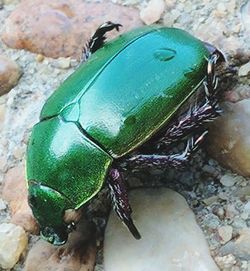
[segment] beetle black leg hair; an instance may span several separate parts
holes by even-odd
[[[136,239],[140,239],[142,237],[141,236],[134,224],[132,218],[131,219],[132,210],[130,206],[126,187],[122,176],[118,169],[114,168],[112,168],[109,172],[108,184],[113,203],[113,207],[115,211],[124,224],[126,225],[132,234]]]
[[[117,24],[110,21],[108,21],[98,27],[98,28],[94,34],[89,41],[88,41],[83,50],[83,57],[82,57],[84,61],[88,59],[92,53],[93,53],[97,50],[102,47],[106,39],[105,34],[110,31],[114,29],[115,29],[118,31],[120,30],[118,29],[122,26],[121,24]]]
[[[127,167],[140,168],[149,168],[147,167],[162,168],[171,167],[181,169],[179,168],[184,168],[187,164],[190,158],[193,154],[199,147],[207,133],[207,131],[205,131],[199,136],[195,140],[193,136],[188,140],[187,145],[183,153],[179,154],[165,155],[137,155],[127,159],[125,162],[125,166]]]
[[[173,143],[178,141],[182,138],[188,135],[195,130],[203,126],[207,122],[211,121],[219,116],[221,112],[218,102],[217,95],[217,89],[218,79],[215,74],[215,65],[220,56],[216,52],[210,56],[208,60],[207,73],[206,80],[204,81],[205,99],[204,103],[197,104],[175,121],[170,124],[169,127],[164,134],[164,136],[157,140],[158,144],[158,148],[165,147]]]

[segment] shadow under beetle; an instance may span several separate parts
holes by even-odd
[[[67,218],[65,214],[73,214],[98,193],[106,179],[112,196],[114,210],[137,240],[141,237],[131,218],[132,211],[129,204],[127,192],[121,173],[127,168],[140,167],[178,167],[184,164],[201,143],[207,131],[201,128],[204,123],[217,117],[220,113],[217,97],[217,87],[218,79],[215,74],[215,64],[226,60],[220,51],[211,45],[201,41],[180,29],[155,26],[147,26],[128,32],[105,44],[105,33],[114,29],[119,30],[120,24],[106,22],[98,28],[84,49],[84,62],[49,98],[45,104],[40,115],[40,122],[34,126],[27,150],[27,174],[30,206],[40,226],[42,237],[55,245],[61,245],[67,241],[68,233],[74,229],[76,222],[73,215]],[[185,150],[182,154],[166,155],[157,154],[157,147],[155,154],[135,154],[134,150],[146,145],[153,136],[157,135],[161,131],[158,142],[166,151],[172,144],[191,134]],[[202,88],[204,92],[203,98],[182,115],[176,116],[178,111],[197,90]],[[196,138],[192,135],[197,128],[201,132]]]

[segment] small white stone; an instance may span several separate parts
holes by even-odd
[[[219,256],[215,257],[215,259],[218,265],[221,269],[222,270],[231,270],[232,266],[236,263],[236,260],[234,256],[235,255],[229,254],[225,256]]]
[[[58,58],[55,62],[52,62],[52,66],[53,66],[60,69],[66,69],[70,68],[71,62],[71,58],[69,57],[67,58],[62,57]]]
[[[239,68],[238,75],[241,77],[245,77],[249,75],[250,75],[250,62],[247,63],[243,65]]]
[[[19,259],[20,256],[26,248],[28,243],[28,239],[25,232],[22,227],[9,223],[2,223],[4,224],[0,224],[0,267],[6,269],[12,269]]]
[[[234,175],[229,174],[225,174],[225,175],[221,177],[220,182],[222,184],[227,187],[230,187],[234,185],[237,180]]]
[[[227,226],[223,226],[219,228],[218,227],[218,232],[221,239],[221,243],[224,244],[231,240],[232,238],[232,234],[233,230],[232,226],[226,225]]]
[[[140,270],[151,271],[161,271],[165,270],[178,271],[218,271],[218,268],[211,257],[209,251],[206,241],[201,230],[197,224],[193,213],[182,196],[170,189],[137,189],[131,192],[130,197],[130,202],[133,209],[133,216],[134,222],[143,237],[139,240],[135,240],[129,231],[123,226],[121,222],[112,211],[106,228],[104,246],[104,270],[113,271],[136,271]]]
[[[143,22],[148,25],[152,24],[156,22],[160,19],[163,12],[164,12],[165,6],[165,2],[162,0],[151,0],[148,4],[146,8],[142,9],[140,13],[140,17]]]

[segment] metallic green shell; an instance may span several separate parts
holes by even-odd
[[[42,228],[50,227],[62,232],[66,231],[67,225],[63,224],[63,216],[65,209],[79,207],[93,197],[100,189],[103,184],[110,166],[115,158],[123,156],[145,142],[150,137],[167,124],[170,118],[195,90],[200,86],[206,73],[208,51],[201,41],[181,30],[172,28],[160,28],[155,26],[142,28],[127,33],[108,43],[102,48],[95,52],[86,63],[81,64],[77,70],[62,84],[48,100],[44,106],[40,117],[41,121],[33,128],[27,151],[27,177],[29,185],[30,204]]]
[[[87,63],[83,63],[76,72],[63,83],[60,87],[49,99],[42,110],[41,119],[59,114],[69,121],[77,121],[89,137],[114,158],[121,157],[143,143],[163,126],[167,124],[168,120],[197,88],[203,80],[206,71],[208,51],[202,42],[181,29],[169,28],[144,27],[140,30],[126,34],[107,44],[93,55]]]

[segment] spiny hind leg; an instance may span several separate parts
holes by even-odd
[[[176,169],[184,168],[188,163],[190,159],[195,152],[199,147],[203,141],[207,133],[207,131],[206,131],[202,133],[196,138],[192,137],[188,140],[185,150],[181,153],[168,155],[154,155],[156,154],[148,155],[137,155],[127,158],[122,164],[121,162],[122,167],[127,168],[157,168],[164,169],[167,167],[178,168]]]
[[[202,127],[205,123],[213,120],[219,116],[221,112],[218,102],[217,87],[218,83],[218,79],[215,74],[215,67],[216,63],[220,56],[216,52],[213,54],[211,54],[208,60],[207,72],[206,79],[203,84],[204,89],[205,93],[205,100],[200,103],[193,106],[176,120],[171,123],[164,134],[161,138],[157,140],[157,146],[164,149],[174,143],[181,140],[183,138],[192,133],[197,129]]]
[[[136,239],[140,239],[141,238],[140,234],[135,226],[131,217],[132,211],[132,210],[129,203],[128,195],[125,183],[122,175],[120,171],[116,168],[112,168],[109,172],[108,180],[108,184],[110,191],[111,196],[113,205],[113,208],[118,216],[122,221],[128,228],[129,230]]]

